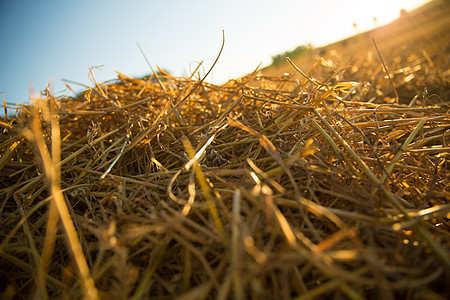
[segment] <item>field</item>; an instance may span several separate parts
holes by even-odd
[[[354,80],[361,83],[370,82],[374,89],[389,82],[373,76],[383,74],[382,70],[383,66],[380,60],[372,39],[374,39],[390,72],[396,75],[399,86],[397,87],[401,103],[407,104],[419,93],[423,93],[424,86],[417,85],[415,80],[408,80],[408,75],[415,73],[414,67],[418,68],[425,59],[428,65],[433,67],[435,58],[439,66],[438,71],[445,73],[450,65],[449,50],[450,16],[450,6],[447,1],[433,1],[423,7],[406,14],[390,24],[311,51],[305,55],[293,59],[294,63],[304,71],[307,72],[315,68],[320,58],[324,59],[316,75],[326,79],[337,71],[339,80]],[[296,72],[289,63],[285,63],[267,67],[261,70],[265,76],[282,76],[286,73],[293,74],[294,78],[304,79]],[[448,99],[449,92],[448,86],[439,82],[434,89],[430,90],[430,84],[426,85],[429,93],[436,93],[444,99]],[[433,76],[430,80],[437,79]],[[392,92],[388,96],[394,96]],[[377,101],[383,101],[378,97]]]
[[[310,51],[285,63],[269,67],[219,86],[208,83],[195,74],[189,78],[176,77],[161,70],[148,78],[135,79],[120,73],[114,83],[93,82],[93,86],[76,97],[64,96],[55,99],[49,92],[14,116],[9,112],[1,119],[0,154],[0,290],[2,299],[378,299],[447,299],[450,292],[450,164],[450,106],[449,97],[450,71],[450,9],[448,1],[433,1],[430,5],[408,14],[391,24],[328,46]]]

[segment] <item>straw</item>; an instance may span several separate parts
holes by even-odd
[[[37,298],[172,299],[341,299],[402,298],[446,297],[449,265],[450,168],[448,164],[450,116],[446,75],[441,71],[447,59],[445,42],[439,47],[392,49],[386,58],[400,102],[393,101],[394,93],[381,64],[371,61],[367,52],[348,57],[315,58],[313,49],[309,55],[309,66],[290,59],[285,65],[294,75],[269,76],[257,71],[221,85],[210,84],[196,71],[186,78],[152,71],[150,78],[138,79],[119,73],[117,80],[106,83],[97,82],[91,69],[92,86],[75,97],[63,96],[55,98],[47,91],[45,98],[22,107],[19,113],[1,119],[0,152],[0,216],[0,265],[2,269],[2,298],[21,299]]]

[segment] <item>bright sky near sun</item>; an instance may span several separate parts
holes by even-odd
[[[39,1],[25,0],[10,1],[0,0],[0,92],[4,92],[5,100],[10,103],[26,103],[29,98],[29,82],[38,93],[51,83],[51,90],[56,97],[62,94],[73,95],[71,91],[66,89],[62,78],[92,86],[88,77],[89,67],[102,66],[93,70],[98,82],[116,78],[115,70],[133,77],[148,75],[150,71],[136,43],[139,43],[153,66],[157,65],[178,76],[189,76],[200,61],[205,61],[200,73],[204,75],[218,54],[222,41],[222,30],[225,30],[225,47],[218,63],[207,81],[220,84],[231,78],[236,78],[254,70],[261,61],[263,66],[270,65],[272,56],[309,43],[317,47],[390,22],[398,17],[401,9],[410,10],[429,1],[426,0],[315,0],[300,1],[288,0],[257,1],[233,0],[223,1],[201,0],[182,1],[178,0],[156,1],[80,0],[76,1],[46,0]],[[70,82],[71,86],[77,93],[85,89]],[[358,24],[356,30],[352,23]]]

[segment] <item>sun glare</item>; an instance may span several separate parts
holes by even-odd
[[[354,15],[355,19],[352,21],[355,28],[362,31],[378,26],[386,24],[394,20],[400,16],[400,11],[403,9],[407,11],[429,2],[428,0],[416,1],[402,1],[382,0],[377,1],[354,1],[355,7]]]
[[[317,7],[308,11],[308,15],[303,15],[297,25],[301,30],[304,39],[311,42],[315,46],[323,46],[347,37],[390,23],[400,16],[400,10],[410,11],[430,1],[428,0],[388,0],[370,1],[348,0],[340,1],[321,1],[316,2]],[[305,5],[300,2],[296,3],[298,11],[302,11]],[[312,27],[314,27],[314,32],[310,32]],[[325,23],[324,20],[333,20]]]

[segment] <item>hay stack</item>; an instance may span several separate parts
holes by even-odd
[[[20,117],[2,119],[1,152],[0,263],[3,298],[29,298],[33,296],[64,298],[98,297],[105,299],[303,299],[380,298],[441,299],[448,293],[450,226],[449,114],[448,105],[418,97],[409,106],[386,102],[392,91],[369,95],[373,90],[361,83],[320,81],[311,77],[300,81],[288,76],[270,78],[255,74],[218,86],[196,80],[162,75],[159,80],[134,79],[119,73],[117,83],[98,84],[75,98],[46,95],[45,99],[23,108]],[[364,102],[376,95],[376,101]]]

